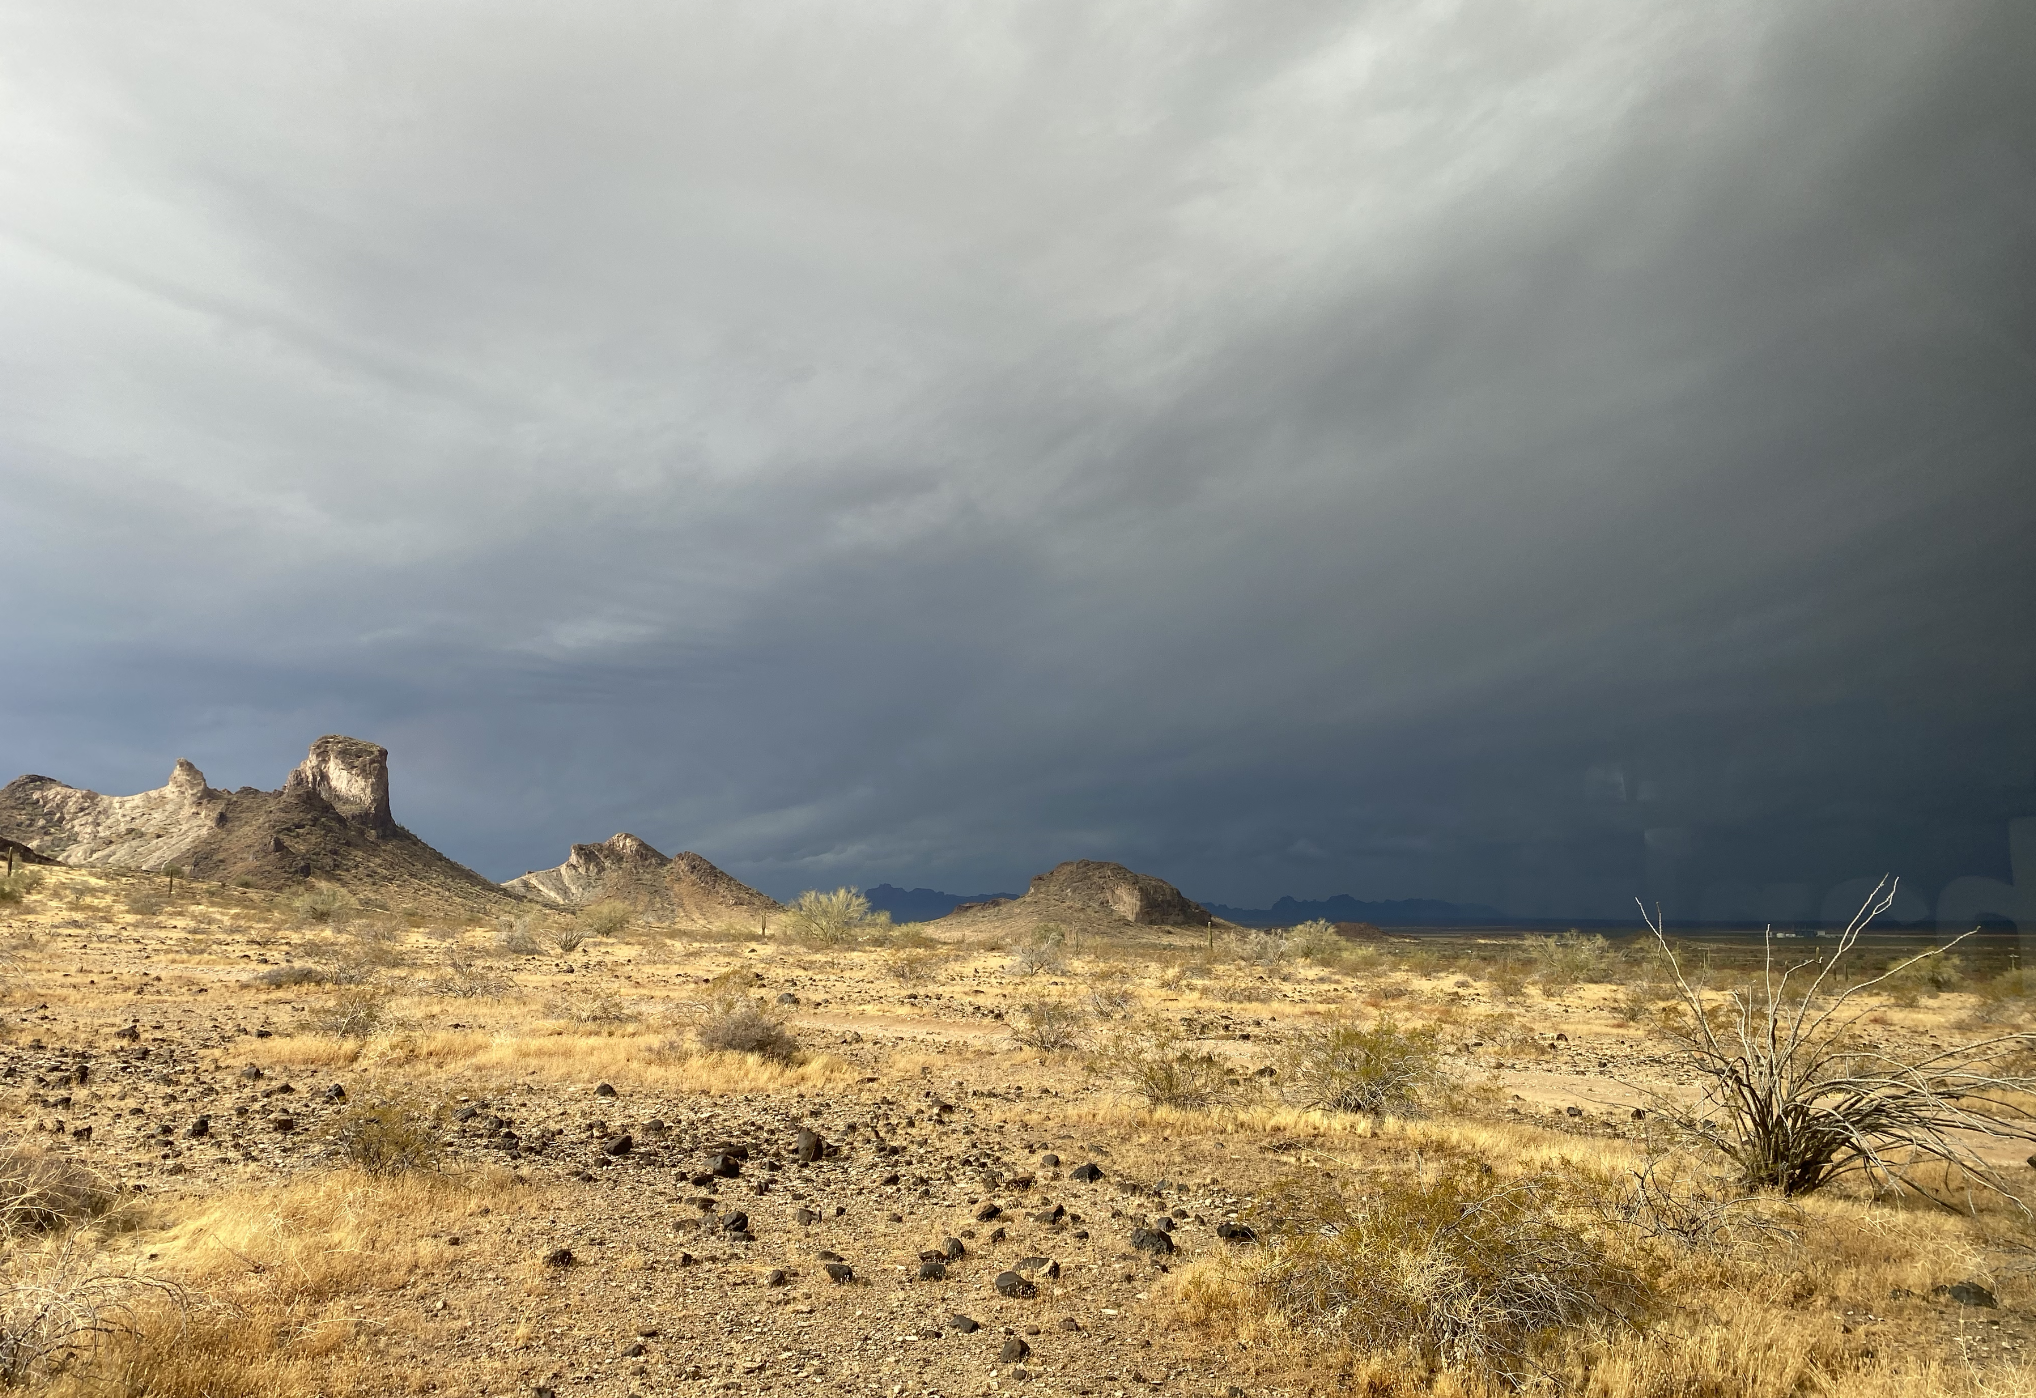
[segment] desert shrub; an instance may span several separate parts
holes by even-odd
[[[40,1387],[85,1369],[102,1345],[138,1334],[136,1303],[144,1297],[166,1299],[175,1304],[180,1298],[176,1287],[157,1278],[106,1271],[102,1262],[73,1240],[67,1239],[57,1246],[12,1258],[4,1282],[0,1282],[0,1388]]]
[[[1288,932],[1280,929],[1267,929],[1246,933],[1239,947],[1240,961],[1267,971],[1278,967],[1295,955]]]
[[[1653,1018],[1656,1007],[1672,996],[1673,992],[1668,986],[1650,981],[1634,981],[1623,987],[1618,999],[1618,1011],[1626,1022],[1638,1024]]]
[[[303,923],[337,926],[344,925],[356,905],[344,890],[329,884],[317,884],[295,899],[291,908]]]
[[[540,954],[542,949],[533,932],[534,920],[529,914],[498,918],[495,936],[495,944],[498,950],[505,954],[521,956],[534,956]]]
[[[1010,974],[1022,978],[1029,978],[1038,974],[1065,975],[1068,969],[1066,932],[1057,923],[1042,923],[1035,929],[1026,943],[1017,950],[1007,968]]]
[[[1486,972],[1486,979],[1494,994],[1505,999],[1516,999],[1524,990],[1527,978],[1527,969],[1518,958],[1504,957],[1494,962]]]
[[[1284,946],[1291,956],[1326,964],[1343,962],[1352,950],[1352,944],[1337,932],[1334,924],[1324,919],[1315,919],[1296,925],[1284,933]]]
[[[1461,1160],[1420,1176],[1386,1176],[1351,1196],[1320,1176],[1292,1177],[1257,1202],[1252,1212],[1269,1241],[1252,1270],[1250,1296],[1307,1333],[1374,1352],[1413,1353],[1431,1365],[1519,1381],[1531,1373],[1538,1348],[1566,1331],[1638,1324],[1651,1306],[1646,1280],[1611,1256],[1559,1180],[1547,1175],[1504,1181],[1473,1163]]]
[[[1918,1171],[1942,1167],[1968,1200],[1975,1188],[2014,1198],[1978,1145],[1984,1142],[2036,1142],[2035,1033],[1993,1033],[1979,1040],[1900,1055],[1859,1030],[1871,1001],[1892,977],[1949,949],[1934,948],[1864,979],[1851,973],[1851,957],[1870,922],[1893,903],[1896,885],[1884,879],[1839,937],[1830,957],[1789,963],[1770,935],[1763,964],[1738,985],[1728,985],[1712,997],[1683,972],[1656,913],[1648,923],[1673,979],[1682,1014],[1675,1024],[1681,1066],[1704,1086],[1696,1103],[1654,1096],[1657,1109],[1672,1127],[1726,1157],[1748,1187],[1801,1196],[1852,1173],[1891,1193],[1910,1188],[1934,1198]]]
[[[1923,999],[1934,999],[1946,992],[1960,989],[1969,980],[1969,972],[1962,959],[1947,953],[1933,953],[1918,959],[1902,959],[1884,964],[1881,990],[1901,1006],[1914,1007]]]
[[[0,876],[0,904],[19,903],[40,889],[44,878],[41,871],[34,868],[22,868],[7,876]]]
[[[909,950],[892,955],[885,961],[884,970],[893,979],[906,985],[924,985],[936,980],[952,959],[945,951],[925,950]]]
[[[1530,935],[1523,940],[1523,948],[1536,980],[1547,990],[1559,990],[1581,983],[1602,983],[1612,978],[1614,959],[1612,945],[1601,935],[1580,933],[1573,929],[1555,936]]]
[[[387,1010],[388,997],[386,992],[373,985],[359,984],[338,987],[325,1004],[312,1010],[306,1017],[305,1027],[311,1031],[346,1038],[368,1039],[381,1029]]]
[[[1079,1040],[1084,1018],[1078,1006],[1062,999],[1036,999],[1013,1006],[1007,1017],[1007,1031],[1012,1040],[1020,1046],[1042,1051],[1060,1051],[1074,1047]]]
[[[719,996],[700,1013],[693,1035],[701,1048],[711,1052],[751,1054],[772,1062],[787,1064],[797,1058],[798,1043],[784,1022],[753,998],[744,995],[728,994]]]
[[[1294,1032],[1278,1053],[1278,1081],[1281,1094],[1290,1105],[1319,1110],[1377,1113],[1416,1111],[1430,1092],[1441,1085],[1440,1046],[1434,1028],[1404,1029],[1382,1014],[1369,1029],[1344,1018]]]
[[[578,914],[578,922],[592,935],[606,937],[618,934],[628,926],[635,915],[626,904],[614,899],[604,899],[586,907]]]
[[[780,918],[779,927],[785,936],[817,946],[851,946],[868,936],[888,931],[890,924],[889,913],[871,911],[867,900],[853,887],[841,887],[830,893],[808,890],[802,893]]]
[[[388,1176],[438,1168],[444,1147],[430,1114],[408,1103],[382,1103],[352,1106],[338,1116],[326,1130],[334,1158],[348,1166],[373,1175]]]
[[[1791,1243],[1800,1239],[1792,1207],[1769,1194],[1755,1195],[1731,1186],[1729,1181],[1699,1170],[1686,1154],[1653,1155],[1618,1179],[1601,1181],[1587,1195],[1603,1223],[1623,1229],[1636,1239],[1665,1244],[1682,1253],[1732,1254],[1756,1250],[1775,1243]]]
[[[433,994],[454,998],[491,998],[505,994],[511,987],[506,978],[482,968],[456,949],[448,949],[444,955],[441,972],[429,985]]]
[[[547,930],[544,940],[561,956],[569,955],[583,944],[587,934],[585,929],[573,923],[563,921]]]
[[[252,983],[269,988],[289,988],[310,985],[321,985],[333,981],[333,973],[326,968],[296,963],[286,963],[261,972],[251,978]]]
[[[20,1233],[53,1231],[99,1218],[113,1207],[116,1197],[111,1186],[92,1169],[70,1156],[29,1141],[9,1140],[0,1143],[0,1237],[10,1237]]]
[[[1100,973],[1093,977],[1086,999],[1090,1011],[1100,1018],[1113,1018],[1126,1014],[1137,1004],[1137,996],[1127,973],[1120,969]]]
[[[1117,1032],[1091,1058],[1089,1068],[1115,1083],[1119,1089],[1153,1107],[1199,1110],[1234,1102],[1247,1092],[1251,1084],[1220,1058],[1181,1039],[1177,1030],[1162,1022]]]
[[[123,905],[126,911],[137,916],[154,916],[164,911],[168,905],[163,896],[152,888],[142,887],[130,890],[123,898]]]
[[[551,1002],[546,1011],[552,1018],[573,1024],[590,1026],[638,1023],[642,1016],[629,1000],[614,994],[595,994],[590,996],[564,997]]]

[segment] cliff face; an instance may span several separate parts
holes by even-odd
[[[573,844],[567,860],[556,868],[530,872],[503,885],[509,892],[562,907],[576,908],[609,898],[621,901],[652,919],[690,925],[717,926],[750,920],[781,908],[775,900],[743,884],[690,850],[669,859],[635,835],[620,833],[599,844]]]
[[[0,835],[65,864],[160,870],[175,864],[191,878],[282,889],[312,878],[373,891],[384,898],[483,913],[514,906],[516,900],[490,881],[444,856],[395,822],[390,807],[387,749],[349,737],[331,734],[318,740],[279,791],[212,789],[196,766],[180,758],[164,788],[128,796],[109,796],[30,774],[0,788]]]

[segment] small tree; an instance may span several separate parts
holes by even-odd
[[[1891,1053],[1859,1029],[1871,1006],[1862,997],[1963,941],[1970,932],[1861,980],[1849,976],[1846,963],[1870,922],[1893,904],[1898,881],[1884,877],[1842,933],[1829,957],[1778,965],[1771,929],[1757,980],[1711,995],[1688,980],[1665,936],[1660,911],[1643,917],[1667,961],[1682,1010],[1680,1057],[1707,1085],[1693,1106],[1657,1097],[1658,1110],[1676,1127],[1727,1156],[1751,1186],[1802,1196],[1852,1172],[1891,1192],[1917,1188],[1916,1168],[1934,1163],[2011,1201],[2014,1197],[1972,1143],[1984,1140],[2036,1141],[2036,1123],[2029,1106],[2036,1082],[2028,1067],[2036,1033],[2006,1033],[1938,1050],[1920,1058]]]
[[[167,880],[167,896],[173,900],[175,895],[175,884],[177,879],[184,874],[184,869],[179,865],[173,863],[165,866],[162,871],[165,875]]]

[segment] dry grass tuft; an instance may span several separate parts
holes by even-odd
[[[1404,1030],[1391,1017],[1381,1015],[1369,1029],[1347,1019],[1333,1019],[1295,1032],[1279,1053],[1277,1082],[1283,1099],[1298,1107],[1329,1111],[1380,1113],[1416,1111],[1442,1083],[1440,1038],[1432,1025]]]
[[[48,1232],[75,1226],[104,1216],[115,1206],[117,1195],[100,1175],[71,1156],[30,1141],[11,1140],[0,1144],[0,1238],[31,1232]]]

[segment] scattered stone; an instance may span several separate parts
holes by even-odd
[[[1079,1332],[1083,1329],[1078,1320],[1073,1317],[1063,1317],[1060,1323],[1060,1328],[1067,1332]]]
[[[1010,1363],[1022,1360],[1030,1355],[1031,1348],[1028,1342],[1019,1336],[1010,1336],[1004,1343],[1000,1351],[1000,1361]]]
[[[258,1080],[264,1076],[263,1070],[251,1063],[241,1069],[238,1075],[242,1080],[253,1081]]]
[[[788,1274],[784,1268],[772,1268],[766,1275],[765,1282],[768,1287],[778,1287],[786,1285],[788,1281]]]
[[[648,1347],[639,1341],[627,1345],[621,1352],[623,1357],[632,1358],[640,1357],[648,1353]]]
[[[926,1260],[921,1263],[918,1272],[918,1280],[923,1281],[944,1281],[947,1276],[947,1269],[945,1263],[939,1260]]]
[[[1003,1209],[993,1201],[985,1201],[974,1213],[975,1220],[979,1222],[988,1222],[996,1220],[1003,1216]]]
[[[1232,1221],[1224,1221],[1218,1223],[1215,1229],[1216,1236],[1220,1239],[1236,1243],[1248,1243],[1256,1241],[1257,1235],[1250,1226]]]
[[[794,993],[788,991],[782,993],[776,997],[776,1003],[780,1005],[796,1006],[801,1003],[799,997]]]
[[[1168,1255],[1176,1251],[1176,1246],[1171,1238],[1166,1232],[1148,1228],[1138,1228],[1133,1231],[1130,1240],[1131,1246],[1135,1249],[1152,1253],[1156,1255]]]
[[[1932,1288],[1930,1294],[1935,1299],[1947,1299],[1961,1306],[1993,1309],[1998,1307],[1998,1300],[1990,1289],[1976,1281],[1966,1280],[1946,1286],[1940,1285]]]
[[[740,1176],[742,1169],[741,1163],[731,1154],[719,1153],[710,1157],[708,1164],[708,1171],[711,1177],[728,1178],[735,1178]]]
[[[981,1328],[979,1323],[968,1316],[958,1313],[953,1313],[950,1318],[950,1326],[960,1334],[973,1334]]]
[[[326,1100],[332,1102],[344,1102],[347,1098],[347,1092],[341,1084],[335,1083],[328,1086],[323,1095]]]
[[[802,1226],[808,1226],[820,1220],[820,1215],[812,1209],[803,1206],[796,1210],[793,1216],[796,1223]]]
[[[809,1128],[802,1127],[798,1132],[795,1143],[795,1159],[801,1164],[813,1164],[823,1157],[825,1143],[821,1136]]]
[[[1050,1209],[1038,1211],[1030,1215],[1031,1220],[1039,1224],[1052,1225],[1060,1222],[1066,1217],[1066,1209],[1057,1203]]]
[[[1041,1155],[1040,1165],[1046,1169],[1057,1169],[1061,1163],[1060,1157],[1056,1154],[1051,1152]]]
[[[270,1126],[277,1134],[289,1134],[295,1132],[296,1126],[295,1119],[287,1115],[280,1115],[271,1119]]]
[[[605,1098],[613,1098],[617,1096],[617,1091],[610,1083],[602,1082],[594,1090],[594,1096]]]
[[[1079,1166],[1069,1172],[1068,1178],[1078,1183],[1094,1183],[1104,1178],[1104,1173],[1100,1166],[1092,1161]]]
[[[602,1152],[611,1157],[620,1157],[628,1154],[635,1148],[632,1136],[626,1132],[608,1138],[602,1145]]]
[[[838,1261],[832,1261],[824,1264],[824,1269],[831,1280],[838,1284],[845,1284],[853,1281],[855,1275],[852,1266],[844,1262]]]
[[[545,1266],[556,1268],[566,1268],[575,1264],[577,1260],[571,1249],[566,1247],[559,1247],[546,1254],[543,1260]]]
[[[960,1259],[968,1251],[960,1238],[948,1237],[940,1246],[939,1250],[947,1261],[954,1261]]]
[[[188,1139],[202,1139],[210,1136],[211,1124],[211,1119],[209,1115],[201,1115],[188,1124],[183,1134]]]
[[[721,1217],[719,1226],[726,1232],[733,1233],[744,1232],[748,1230],[750,1221],[748,1215],[741,1211],[733,1211]]]
[[[998,1293],[1008,1298],[1025,1299],[1037,1296],[1037,1287],[1016,1271],[1007,1270],[998,1274],[993,1284]]]

